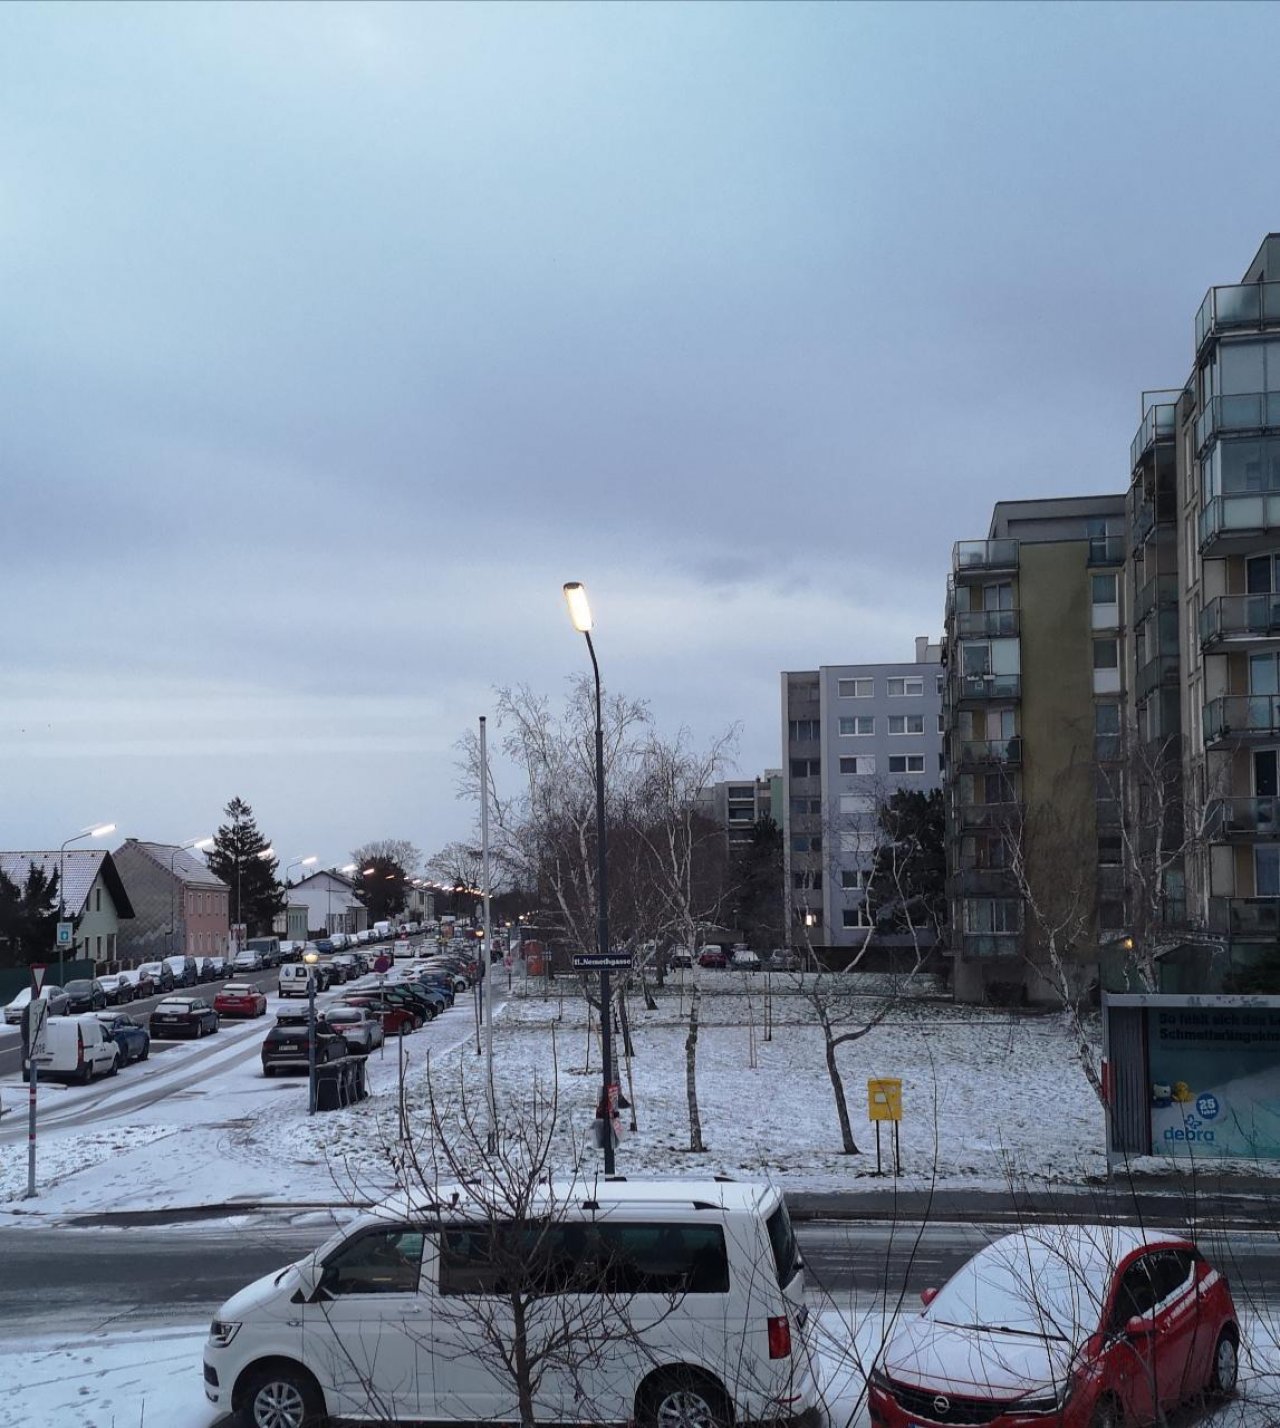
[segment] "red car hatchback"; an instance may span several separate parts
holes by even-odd
[[[1162,1421],[1168,1408],[1201,1392],[1229,1394],[1236,1386],[1239,1340],[1238,1320],[1226,1279],[1208,1264],[1189,1240],[1169,1234],[1119,1227],[1046,1225],[1029,1228],[993,1242],[968,1261],[940,1291],[925,1290],[925,1311],[899,1328],[888,1341],[868,1381],[873,1428],[928,1428],[932,1425],[989,1425],[993,1428],[1043,1428],[1047,1419],[1061,1428],[1105,1428]]]
[[[245,983],[227,983],[217,994],[214,1001],[214,1009],[222,1016],[255,1018],[265,1015],[267,1008],[267,999],[263,992],[254,985]]]

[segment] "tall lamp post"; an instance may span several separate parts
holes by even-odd
[[[87,827],[64,841],[60,847],[58,893],[59,900],[58,923],[61,924],[65,918],[65,897],[64,893],[65,871],[65,851],[69,845],[87,838],[103,837],[115,831],[116,826],[113,822]],[[64,945],[59,937],[58,945],[59,965],[59,976],[58,983],[60,987],[64,985]],[[72,949],[74,952],[74,936]]]
[[[176,858],[180,852],[197,849],[203,849],[212,845],[215,840],[211,837],[207,836],[188,841],[174,848],[170,860],[170,894],[169,955],[175,955],[176,916],[175,875]]]
[[[593,669],[595,698],[595,761],[597,848],[597,947],[602,959],[607,959],[609,951],[604,752],[600,672],[591,634],[593,622],[585,587],[579,582],[566,582],[563,590],[572,624],[585,638]],[[611,981],[609,968],[603,964],[600,969],[601,1035],[603,1069],[602,1093],[604,1168],[606,1175],[614,1174],[615,1162],[613,1141],[611,1092],[613,1068],[612,1056]]]

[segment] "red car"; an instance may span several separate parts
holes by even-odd
[[[385,1036],[393,1036],[410,1033],[417,1029],[419,1022],[407,1007],[395,1005],[383,1000],[375,994],[365,995],[353,995],[344,996],[344,1002],[348,1005],[365,1007],[380,1018]]]
[[[267,999],[264,993],[254,985],[245,983],[227,983],[217,994],[214,1001],[214,1009],[222,1016],[255,1018],[265,1015],[267,1008]]]
[[[982,1249],[940,1290],[924,1290],[925,1311],[894,1332],[869,1376],[869,1405],[873,1428],[928,1428],[932,1425],[980,1424],[998,1428],[1104,1428],[1160,1422],[1174,1405],[1202,1393],[1229,1395],[1236,1387],[1239,1341],[1238,1319],[1227,1282],[1187,1239],[1168,1234],[1123,1227],[1043,1225],[1005,1236]]]
[[[698,965],[705,968],[725,969],[728,964],[728,960],[723,950],[718,947],[711,947],[704,950],[698,957]]]

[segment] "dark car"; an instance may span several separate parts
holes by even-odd
[[[411,1007],[384,999],[377,993],[348,994],[345,999],[351,1005],[365,1008],[380,1018],[386,1036],[399,1036],[416,1030],[421,1024],[421,1019]]]
[[[272,1027],[268,1032],[261,1048],[261,1057],[264,1076],[270,1077],[279,1069],[308,1071],[309,1067],[309,1027],[304,1023],[286,1022]],[[328,1028],[324,1021],[317,1019],[315,1057],[317,1066],[343,1059],[348,1055],[347,1043],[343,1036]]]
[[[206,983],[218,980],[220,973],[219,969],[215,966],[213,958],[197,958],[197,980],[201,983]]]
[[[109,974],[101,977],[98,980],[105,993],[108,1007],[130,1002],[134,998],[135,990],[130,981],[120,974]]]
[[[454,999],[452,991],[427,978],[414,976],[407,984],[411,990],[427,997],[434,1006],[437,1015],[452,1005]]]
[[[336,950],[332,940],[328,938],[324,938],[317,940],[314,944],[314,950],[323,955],[330,955]]]
[[[137,970],[140,978],[147,989],[139,992],[139,996],[147,996],[170,991],[175,987],[173,970],[166,961],[142,963]]]
[[[76,979],[65,984],[64,990],[68,999],[67,1013],[73,1015],[105,1009],[108,1003],[107,993],[97,979]]]
[[[440,993],[444,1000],[446,1006],[453,1006],[455,999],[455,987],[453,981],[445,976],[440,974],[425,973],[416,978],[418,984]]]
[[[198,1039],[219,1029],[219,1017],[210,1003],[204,999],[191,997],[167,997],[157,1005],[150,1017],[151,1036],[168,1038],[183,1037]]]
[[[440,1008],[433,997],[422,989],[405,983],[388,984],[384,994],[393,999],[398,999],[415,1009],[424,1021],[434,1019]]]
[[[98,1013],[98,1018],[105,1034],[115,1041],[120,1050],[119,1064],[123,1066],[136,1061],[144,1061],[149,1057],[150,1035],[132,1016],[116,1012]]]

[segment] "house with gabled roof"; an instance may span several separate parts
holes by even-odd
[[[68,962],[81,958],[110,962],[117,959],[119,942],[134,917],[133,906],[112,855],[103,849],[67,849],[63,851],[0,851],[0,870],[20,888],[25,882],[33,865],[47,878],[61,877],[62,920],[74,922],[73,946],[62,950]]]
[[[114,859],[135,910],[133,921],[121,944],[121,956],[127,961],[148,961],[179,954],[201,957],[229,954],[229,886],[214,874],[199,856],[184,847],[130,838],[114,852]]]

